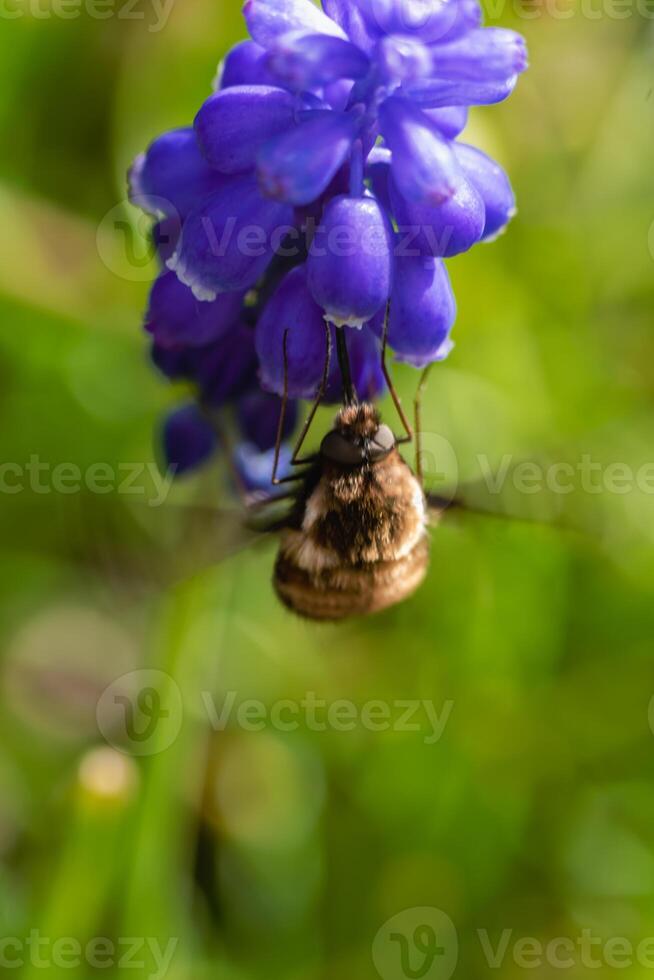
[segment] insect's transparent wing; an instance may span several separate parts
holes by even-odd
[[[511,495],[505,494],[498,496],[488,494],[486,488],[482,483],[464,485],[458,488],[456,494],[426,493],[429,509],[438,518],[449,514],[468,513],[509,520],[550,526],[570,530],[577,529],[574,523],[562,512],[558,502],[550,499],[511,499]]]
[[[265,525],[249,524],[245,513],[237,508],[225,508],[202,505],[173,505],[162,509],[161,513],[148,516],[147,521],[149,534],[156,545],[162,561],[169,565],[175,578],[183,578],[210,567],[253,545],[263,537],[267,530]]]
[[[102,568],[104,574],[121,582],[129,581],[134,587],[166,586],[208,569],[271,536],[283,526],[285,519],[284,507],[274,504],[262,511],[250,514],[238,506],[224,506],[192,500],[170,500],[155,506],[141,499],[135,498],[105,505],[102,515],[98,514],[96,501],[89,502],[92,509],[79,524],[93,528],[92,536],[86,535],[84,545],[85,559]]]
[[[563,530],[591,533],[597,524],[600,515],[592,513],[587,502],[572,488],[559,480],[561,461],[542,457],[522,460],[518,462],[503,460],[493,469],[486,461],[478,467],[479,476],[459,482],[448,477],[447,473],[427,473],[425,483],[428,504],[437,517],[448,513],[467,512],[502,519],[549,526]]]

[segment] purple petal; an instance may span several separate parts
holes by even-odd
[[[165,272],[156,281],[151,292],[145,322],[146,330],[152,334],[159,346],[168,348],[183,345],[195,347],[204,346],[229,331],[239,318],[243,300],[243,292],[221,294],[214,302],[199,302],[188,288],[181,283],[173,272]]]
[[[172,412],[165,420],[163,431],[163,441],[165,458],[168,469],[174,470],[176,476],[180,476],[196,468],[208,460],[217,447],[216,436],[211,426],[195,403],[190,403]]]
[[[199,300],[214,300],[219,293],[245,289],[255,285],[269,264],[284,235],[292,228],[293,212],[290,207],[261,197],[253,176],[239,176],[227,179],[223,190],[213,196],[189,216],[184,225],[179,245],[168,265],[185,285],[189,286]]]
[[[451,34],[460,26],[461,17],[458,3],[454,0],[359,0],[359,6],[363,13],[369,30],[373,33],[382,36],[395,34],[418,38],[425,43],[431,43]]]
[[[282,83],[297,91],[322,87],[340,79],[359,79],[365,77],[370,68],[370,61],[363,51],[350,42],[337,37],[320,34],[309,34],[293,32],[280,37],[270,49],[268,60],[269,68]]]
[[[317,113],[294,129],[271,140],[261,150],[258,160],[259,185],[263,193],[269,197],[292,203],[298,206],[308,204],[317,198],[327,187],[345,161],[359,129],[359,119],[354,115],[329,111]]]
[[[309,0],[246,0],[243,10],[250,35],[259,44],[268,49],[280,36],[291,31],[301,31],[309,33],[319,33],[347,39],[341,28]]]
[[[392,153],[392,173],[398,188],[406,199],[418,203],[440,204],[454,193],[460,170],[449,144],[426,116],[408,100],[398,97],[391,97],[382,104],[379,115],[381,128],[385,140]]]
[[[450,28],[434,41],[442,43],[457,39],[467,32],[476,28],[480,27],[483,21],[483,10],[478,0],[455,0],[455,15],[454,20]]]
[[[369,155],[366,166],[366,176],[370,182],[372,190],[374,195],[388,213],[392,213],[389,189],[389,181],[391,169],[392,153],[385,147],[375,146]]]
[[[223,90],[233,86],[250,85],[269,85],[274,86],[278,84],[267,67],[267,50],[249,39],[236,45],[227,55],[221,67],[216,88]]]
[[[245,442],[238,445],[234,451],[233,462],[242,483],[248,491],[254,493],[258,492],[273,491],[272,478],[274,463],[274,448],[265,452],[260,452],[257,446],[251,443]],[[291,451],[288,446],[282,445],[279,459],[278,476],[283,478],[291,473]]]
[[[416,104],[426,109],[431,109],[455,106],[472,106],[496,104],[508,98],[514,90],[518,80],[517,75],[501,82],[476,82],[435,79],[403,87],[402,93]]]
[[[455,144],[455,152],[460,165],[467,178],[476,188],[484,202],[486,217],[482,240],[488,240],[498,235],[516,214],[515,196],[509,178],[501,166],[478,149],[465,144]]]
[[[382,76],[388,81],[409,83],[423,79],[431,74],[432,54],[430,49],[419,40],[408,37],[394,35],[382,39],[379,43],[377,49],[377,62],[382,72]]]
[[[190,370],[189,348],[169,348],[160,346],[156,341],[152,344],[151,351],[151,358],[155,366],[170,380],[183,380],[188,378]]]
[[[258,152],[268,139],[291,128],[295,120],[296,98],[285,89],[267,86],[249,85],[231,87],[215,94],[206,101],[197,115],[194,124],[200,149],[211,166],[227,174],[236,174],[252,169],[255,165]]]
[[[328,16],[340,26],[350,40],[365,52],[370,53],[376,43],[376,39],[358,6],[350,0],[323,0],[323,7]]]
[[[326,102],[329,106],[337,111],[344,111],[348,106],[353,86],[353,82],[348,79],[342,79],[331,84],[325,87],[324,93]]]
[[[451,106],[438,109],[431,109],[423,110],[425,114],[446,139],[453,140],[465,129],[468,121],[469,111],[467,106]]]
[[[208,347],[192,352],[190,360],[192,378],[198,384],[203,400],[213,407],[222,407],[251,389],[256,383],[256,355],[254,345],[254,330],[249,326],[240,322],[230,332]]]
[[[392,294],[388,332],[388,342],[395,352],[396,359],[420,368],[435,361],[444,359],[451,349],[449,335],[456,318],[456,304],[447,272],[441,259],[418,257],[398,257],[395,286]]]
[[[325,316],[336,325],[359,327],[372,318],[387,300],[392,287],[393,271],[393,239],[389,220],[381,205],[372,197],[355,198],[342,196],[331,201],[325,210],[323,221],[316,231],[310,250],[308,262],[308,281],[313,297],[325,312]]]
[[[405,200],[396,187],[392,177],[390,183],[390,192],[393,213],[398,227],[401,254],[417,254],[441,257],[451,257],[467,251],[480,240],[484,232],[486,214],[483,200],[473,184],[463,176],[458,178],[455,192],[449,199],[436,206],[416,204]]]
[[[480,28],[466,34],[461,38],[448,44],[437,45],[433,49],[433,74],[439,77],[453,80],[479,82],[502,82],[526,70],[528,63],[526,43],[523,37],[514,31],[498,28]]]
[[[149,213],[163,217],[183,218],[203,199],[214,193],[224,185],[224,177],[213,170],[201,154],[193,128],[185,128],[166,133],[153,142],[147,151],[136,159],[129,172],[129,198],[131,203]]]
[[[309,292],[305,267],[300,265],[287,274],[263,310],[256,328],[255,342],[260,366],[260,383],[265,390],[282,396],[284,390],[284,336],[287,330],[288,394],[294,398],[314,398],[323,375],[326,352],[326,329],[322,311]]]
[[[297,225],[305,230],[320,223],[326,204],[335,196],[348,193],[350,185],[350,167],[346,164],[340,168],[323,193],[308,205],[298,207],[295,211]]]
[[[172,257],[176,248],[181,233],[182,223],[179,217],[175,216],[173,217],[165,218],[154,225],[152,232],[152,238],[153,244],[161,264],[165,266],[166,262]]]
[[[253,391],[240,398],[237,405],[237,419],[243,438],[263,453],[273,448],[276,443],[282,401],[279,396],[255,388]],[[295,430],[298,417],[298,407],[296,401],[290,401],[287,406],[283,436],[284,441],[289,439]]]
[[[181,347],[168,349],[155,342],[152,349],[152,361],[170,380],[183,380],[195,384],[203,401],[214,407],[221,407],[250,390],[256,383],[256,356],[254,348],[254,330],[243,323],[237,323],[229,332],[210,344],[202,347]]]

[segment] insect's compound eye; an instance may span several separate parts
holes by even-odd
[[[322,456],[337,464],[348,466],[360,465],[364,459],[364,452],[362,447],[353,443],[336,430],[332,430],[324,438],[322,442],[320,451]]]
[[[379,427],[369,445],[369,456],[372,461],[376,461],[385,457],[394,449],[396,444],[394,435],[391,429],[386,425],[382,424]]]

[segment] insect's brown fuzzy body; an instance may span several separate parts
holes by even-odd
[[[378,612],[405,599],[417,589],[426,575],[429,559],[429,545],[425,498],[418,480],[394,447],[377,460],[367,458],[355,465],[347,465],[322,457],[317,472],[306,483],[298,498],[293,518],[283,534],[274,576],[274,584],[281,601],[296,613],[309,619],[331,621]],[[366,404],[344,408],[336,420],[336,430],[357,446],[373,439],[379,428],[379,416],[372,406]]]

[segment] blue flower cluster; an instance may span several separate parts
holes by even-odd
[[[479,0],[323,0],[322,11],[309,0],[246,0],[244,12],[251,39],[236,46],[225,59],[214,92],[200,108],[193,127],[166,133],[135,161],[130,173],[131,201],[158,218],[155,235],[164,268],[152,291],[146,325],[153,336],[155,362],[170,376],[195,382],[203,411],[187,406],[167,421],[167,457],[182,470],[210,455],[216,439],[206,423],[206,406],[234,405],[243,437],[261,453],[269,452],[274,442],[272,402],[287,388],[290,398],[313,398],[324,372],[326,319],[332,331],[348,327],[354,382],[360,397],[375,398],[384,390],[380,366],[380,339],[388,306],[387,341],[398,359],[419,368],[444,358],[450,351],[456,304],[443,260],[497,236],[515,213],[514,195],[506,173],[481,151],[459,140],[470,106],[497,103],[509,96],[528,61],[524,40],[514,31],[482,27]],[[330,394],[339,398],[338,366],[331,364]]]

